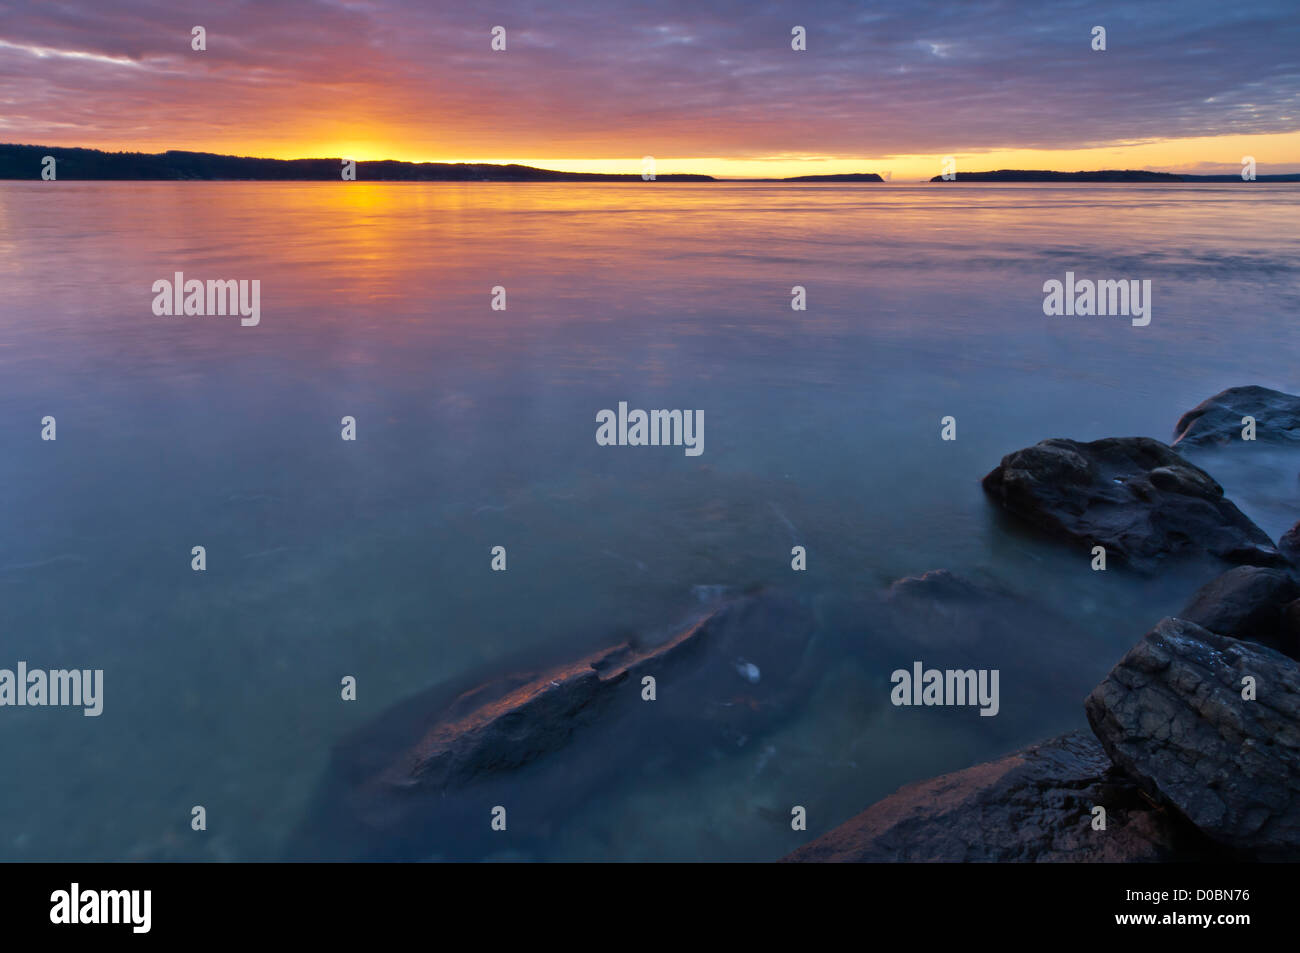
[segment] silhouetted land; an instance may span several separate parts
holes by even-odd
[[[284,160],[171,150],[157,154],[0,143],[0,179],[41,179],[44,157],[55,157],[57,180],[237,180],[262,181],[341,181],[341,158],[321,158]],[[426,163],[384,160],[356,162],[356,178],[363,181],[593,182],[643,181],[640,173],[617,174],[556,171],[516,164]],[[1039,170],[1003,170],[987,172],[956,172],[956,182],[1242,182],[1240,175],[1192,175],[1132,170],[1110,170],[1087,172],[1062,172]],[[783,178],[736,179],[731,181],[813,183],[882,183],[877,173],[854,173],[805,175]],[[656,174],[655,182],[711,182],[719,180],[706,174]],[[1260,182],[1300,182],[1300,174],[1258,175]],[[929,181],[945,181],[940,175]]]
[[[1242,181],[1240,174],[1231,174],[1227,175],[1182,175],[1183,181],[1194,182],[1233,182]],[[1255,180],[1261,182],[1300,182],[1300,173],[1293,173],[1289,174],[1258,175]]]
[[[882,178],[876,173],[846,173],[844,174],[827,174],[796,176],[777,180],[759,180],[762,181],[815,182],[883,182]]]
[[[112,153],[89,149],[0,144],[0,179],[41,179],[43,156],[54,156],[58,180],[301,180],[341,181],[341,158],[282,160],[179,151],[151,154],[127,152]],[[356,179],[367,181],[481,181],[504,182],[609,181],[642,181],[641,174],[608,174],[554,171],[514,164],[417,163],[386,160],[356,162]],[[657,174],[656,181],[714,181],[712,176],[692,174]]]
[[[999,170],[984,172],[958,172],[955,179],[945,180],[942,175],[931,177],[931,182],[951,181],[962,182],[1177,182],[1220,182],[1243,181],[1240,174],[1216,175],[1201,175],[1179,174],[1138,170],[1104,170],[1098,171],[1064,172],[1041,170]],[[1278,182],[1300,182],[1300,174],[1282,174],[1278,175],[1259,175],[1255,181]]]

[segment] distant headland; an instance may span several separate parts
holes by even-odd
[[[9,144],[0,144],[0,179],[40,179],[43,157],[54,156],[59,180],[172,180],[340,181],[343,160],[339,158],[319,158],[284,160],[171,150],[163,153],[107,152],[91,149]],[[384,160],[356,162],[356,178],[368,181],[559,182],[642,181],[641,174],[612,174],[556,171],[515,164],[440,163]],[[700,182],[715,181],[712,176],[697,174],[656,174],[655,181]]]
[[[1105,182],[1109,183],[1142,182],[1221,182],[1244,181],[1239,174],[1209,175],[1179,174],[1141,170],[1111,170],[1064,172],[1041,170],[998,170],[983,172],[955,172],[955,179],[946,179],[941,175],[931,177],[930,182],[954,181],[959,182]],[[1258,175],[1254,181],[1289,182],[1300,182],[1300,174]]]
[[[109,152],[93,149],[0,143],[0,179],[40,179],[45,156],[54,157],[57,179],[78,180],[157,181],[340,181],[343,160],[339,158],[313,158],[286,160],[172,150],[163,153]],[[356,161],[355,178],[366,181],[531,182],[619,182],[644,181],[641,174],[566,172],[515,164],[412,162],[394,160]],[[784,178],[731,180],[765,182],[883,182],[876,173],[845,173]],[[714,182],[719,180],[706,174],[655,174],[655,182]]]

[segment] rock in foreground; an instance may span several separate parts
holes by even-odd
[[[1169,804],[1207,835],[1227,847],[1267,859],[1300,860],[1300,666],[1269,648],[1215,634],[1185,620],[1167,617],[1132,648],[1084,703],[1089,722],[1116,766],[1138,781],[1147,792]],[[1243,677],[1255,678],[1257,700],[1243,700]]]
[[[797,707],[820,669],[807,659],[813,630],[811,614],[800,600],[760,594],[729,603],[667,639],[650,646],[634,640],[561,665],[532,667],[511,675],[469,680],[466,685],[438,687],[394,707],[340,745],[302,824],[291,838],[285,854],[292,860],[477,859],[503,849],[526,850],[545,840],[560,824],[581,814],[584,798],[655,760],[684,771],[719,751],[733,751]],[[490,812],[497,805],[507,807],[509,838],[490,831]],[[656,700],[643,700],[645,676],[655,678]]]
[[[1281,536],[1278,542],[1278,549],[1295,565],[1300,567],[1300,522],[1298,522]]]
[[[1225,445],[1242,441],[1243,417],[1252,416],[1256,423],[1256,440],[1271,442],[1300,442],[1300,397],[1263,387],[1253,385],[1230,388],[1209,398],[1182,416],[1176,425],[1172,444],[1180,448]]]
[[[1300,597],[1300,583],[1283,570],[1240,565],[1224,573],[1203,586],[1179,614],[1179,618],[1192,622],[1216,634],[1260,643],[1295,658],[1297,654],[1297,630],[1287,611],[1287,605]]]
[[[1136,568],[1149,571],[1169,555],[1206,553],[1230,563],[1273,566],[1287,563],[1266,534],[1225,497],[1221,486],[1206,472],[1186,461],[1167,446],[1150,438],[1106,438],[1088,443],[1053,438],[1008,455],[982,482],[987,493],[1010,512],[1059,537],[1105,548],[1109,558],[1120,558]]]
[[[854,818],[784,858],[785,862],[1062,862],[1103,861],[1147,862],[1207,859],[1218,851],[1181,819],[1148,803],[1135,784],[1114,772],[1099,743],[1082,732],[1072,732],[988,763],[904,787]],[[1107,830],[1092,830],[1092,808],[1100,805],[1107,810]]]

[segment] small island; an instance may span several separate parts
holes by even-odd
[[[1243,180],[1239,174],[1211,175],[1180,174],[1139,170],[1109,170],[1064,172],[1045,170],[998,170],[979,172],[957,172],[954,179],[938,175],[931,177],[930,182],[1071,182],[1140,183],[1230,182]],[[1294,174],[1260,175],[1253,181],[1274,182],[1300,182],[1300,175]]]
[[[842,174],[817,174],[789,177],[774,181],[797,182],[883,182],[881,176],[875,173],[846,173]]]

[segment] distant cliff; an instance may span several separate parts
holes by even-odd
[[[154,154],[125,152],[113,153],[90,149],[0,144],[0,179],[41,179],[43,156],[54,156],[58,180],[304,180],[341,181],[341,158],[282,160],[179,151]],[[643,181],[640,174],[607,174],[553,171],[522,165],[419,163],[386,160],[357,162],[357,179],[367,181],[490,181],[494,182]],[[660,174],[654,181],[714,181],[712,176],[693,174]]]

